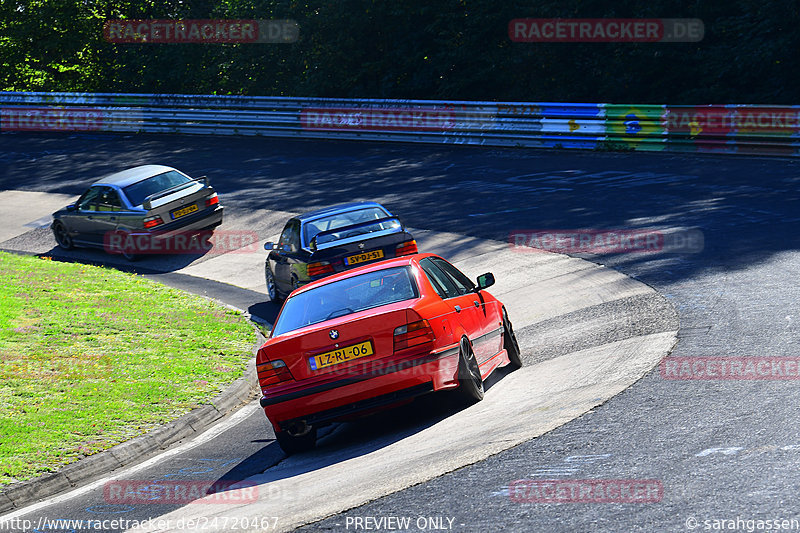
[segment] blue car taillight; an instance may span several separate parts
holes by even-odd
[[[160,216],[157,215],[155,216],[148,217],[143,220],[144,224],[144,228],[148,229],[164,224],[164,222]]]
[[[308,263],[307,273],[309,277],[314,277],[314,276],[332,273],[334,272],[334,268],[329,262],[325,261],[319,262]]]
[[[399,257],[400,256],[414,254],[418,253],[418,249],[417,244],[415,240],[411,240],[403,243],[397,246],[395,251],[395,255]]]

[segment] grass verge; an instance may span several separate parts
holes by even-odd
[[[239,313],[212,302],[135,276],[110,269],[0,253],[0,436],[0,487],[45,473],[129,439],[211,401],[226,386],[242,375],[255,340],[251,324]]]

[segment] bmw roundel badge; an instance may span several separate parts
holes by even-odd
[[[336,339],[339,337],[339,333],[338,330],[335,329],[331,329],[329,333],[329,337],[332,339]]]

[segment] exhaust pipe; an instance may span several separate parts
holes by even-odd
[[[312,426],[311,426],[304,420],[297,420],[291,422],[287,426],[285,430],[290,436],[295,437],[301,437],[307,434],[312,430]]]

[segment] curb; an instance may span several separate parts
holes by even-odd
[[[11,485],[0,491],[0,513],[6,513],[91,482],[121,467],[130,465],[156,453],[181,440],[201,432],[218,420],[257,397],[258,385],[255,369],[255,353],[265,339],[258,326],[252,324],[256,335],[256,343],[253,349],[254,356],[249,360],[243,374],[207,405],[194,409],[177,419],[156,428],[147,433],[116,445],[108,449],[66,465],[56,472],[45,474],[36,478]],[[241,312],[252,323],[260,321],[245,311],[226,305]]]

